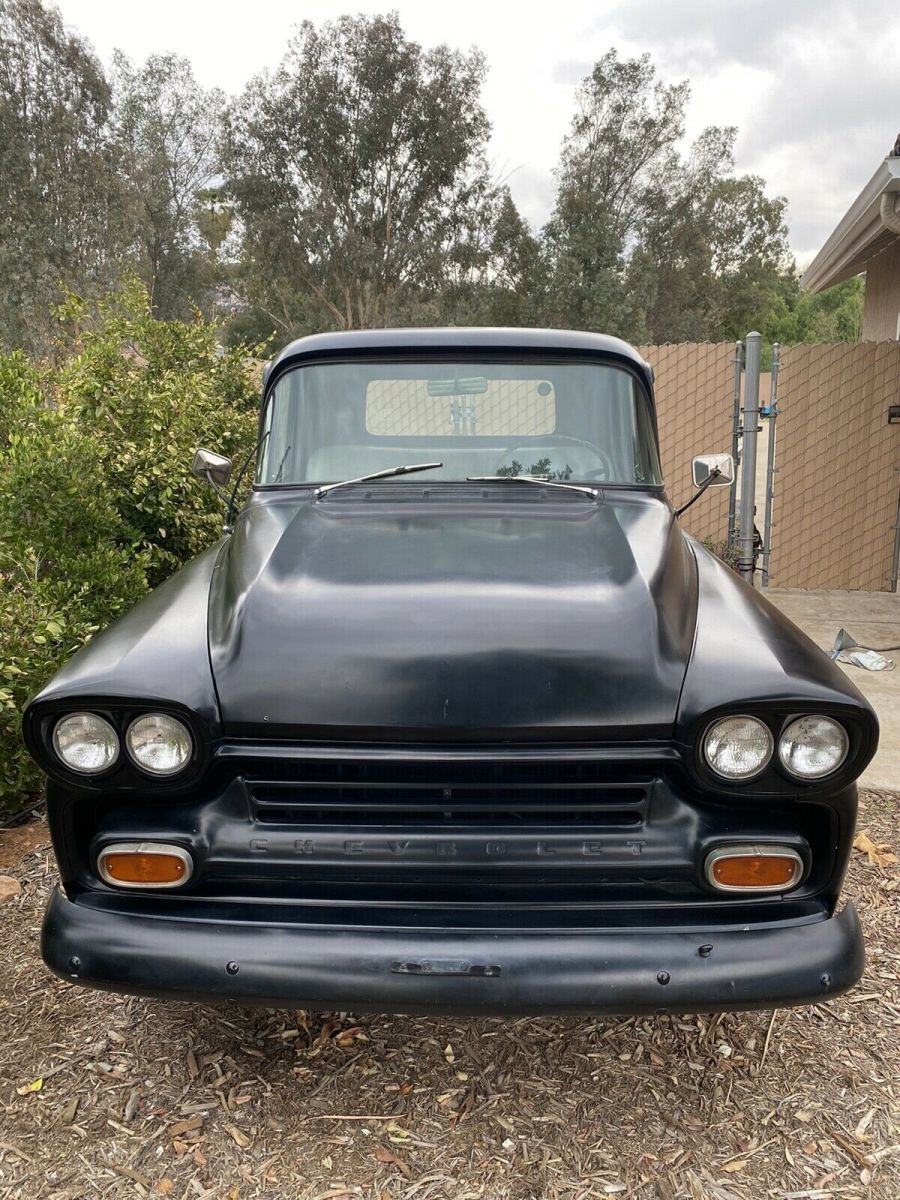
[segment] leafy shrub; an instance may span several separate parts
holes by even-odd
[[[38,787],[39,775],[20,742],[22,707],[70,654],[155,585],[217,537],[222,525],[221,502],[188,472],[193,452],[202,443],[240,460],[252,450],[256,434],[257,387],[240,350],[222,351],[212,324],[154,321],[145,292],[135,286],[93,311],[74,298],[60,312],[57,362],[37,365],[19,352],[0,357],[0,808],[15,809]]]
[[[738,571],[739,555],[739,529],[730,545],[727,539],[718,540],[706,536],[701,543],[733,570]]]
[[[100,306],[98,321],[88,325],[78,338],[78,351],[57,373],[60,400],[80,426],[100,442],[103,478],[114,488],[117,510],[133,532],[134,547],[149,553],[148,576],[153,586],[205,547],[222,529],[222,506],[210,489],[199,486],[188,470],[194,450],[202,444],[241,462],[252,449],[256,438],[257,387],[246,365],[246,349],[222,350],[215,326],[198,320],[192,323],[157,321],[151,316],[143,286],[133,283],[120,299]],[[70,301],[62,315],[80,328],[85,307],[82,301]]]

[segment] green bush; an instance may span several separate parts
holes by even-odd
[[[157,321],[151,316],[144,288],[133,284],[116,303],[100,306],[99,319],[83,328],[84,302],[71,301],[61,315],[78,329],[77,351],[58,371],[59,398],[77,423],[100,442],[103,478],[114,488],[117,510],[132,531],[135,548],[149,553],[149,581],[153,586],[210,543],[222,528],[222,507],[209,488],[201,488],[188,471],[194,450],[202,445],[240,461],[254,448],[259,397],[243,349],[222,350],[215,326],[199,320],[191,323]]]
[[[0,357],[0,807],[15,811],[39,787],[39,774],[21,745],[20,724],[22,707],[71,653],[179,566],[215,540],[222,527],[222,503],[188,472],[193,452],[202,443],[241,461],[252,449],[256,434],[257,384],[241,350],[221,351],[215,327],[205,323],[157,322],[151,317],[146,293],[136,286],[92,311],[74,298],[58,313],[59,333],[55,362],[37,365],[19,352]]]
[[[727,539],[717,540],[709,536],[702,539],[702,544],[725,563],[729,568],[738,571],[739,555],[738,540],[739,530],[736,530],[734,539],[730,545]]]

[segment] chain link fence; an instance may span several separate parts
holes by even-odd
[[[885,591],[896,588],[896,529],[900,499],[900,424],[889,422],[889,408],[900,404],[900,342],[880,342],[807,345],[782,348],[778,390],[777,467],[771,551],[771,582],[783,587]]]
[[[663,472],[669,496],[675,508],[684,503],[694,494],[691,476],[691,459],[698,454],[729,452],[731,448],[734,381],[734,343],[680,343],[639,346],[639,352],[653,366]],[[724,543],[727,531],[728,488],[712,488],[682,518],[683,527],[699,539],[711,539],[718,547]]]

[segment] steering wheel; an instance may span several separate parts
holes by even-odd
[[[604,482],[608,482],[613,478],[614,470],[609,456],[595,445],[587,440],[567,435],[556,434],[528,443],[520,443],[507,448],[495,464],[495,471],[502,467],[511,465],[517,453],[533,452],[542,449],[546,446],[557,446],[576,445],[587,449],[598,462],[598,466],[588,471],[580,472],[577,477]]]

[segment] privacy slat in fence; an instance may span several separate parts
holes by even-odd
[[[663,472],[669,497],[676,508],[692,496],[691,460],[697,454],[729,452],[731,448],[733,400],[734,343],[682,343],[644,346],[638,350],[654,369]],[[723,543],[727,530],[728,489],[716,488],[709,491],[684,516],[682,524],[693,536]]]
[[[900,342],[788,346],[782,350],[779,396],[776,487],[771,567],[771,583],[787,587],[886,591],[890,588],[900,475],[900,424],[888,425],[888,406],[900,404]]]

